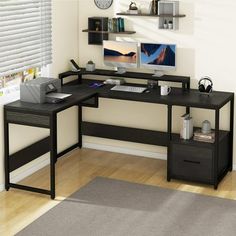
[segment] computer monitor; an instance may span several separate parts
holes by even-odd
[[[164,71],[174,70],[176,67],[176,45],[172,44],[166,44],[146,43],[141,43],[140,48],[140,67],[143,68],[154,69],[155,71],[154,75],[153,76],[159,77],[165,74],[162,72]]]
[[[126,68],[137,68],[137,59],[138,61],[137,54],[138,49],[137,44],[138,43],[119,41],[110,41],[104,40],[103,43],[103,48],[104,64],[108,66],[117,67],[117,72],[118,74],[122,74],[126,72]]]

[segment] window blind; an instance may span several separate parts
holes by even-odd
[[[52,49],[51,14],[51,0],[0,0],[0,77],[19,72],[34,67],[39,67],[47,65],[52,62]]]

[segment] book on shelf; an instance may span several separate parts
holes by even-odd
[[[113,31],[111,32],[118,32],[117,29],[117,18],[112,18]]]
[[[151,4],[150,9],[150,14],[155,15],[159,14],[158,13],[158,4],[159,0],[152,0],[150,4]]]
[[[108,30],[109,32],[113,32],[113,20],[112,19],[108,19]]]
[[[119,27],[118,28],[119,32],[125,32],[124,19],[124,18],[119,17],[118,19],[118,23]]]
[[[108,31],[111,32],[123,32],[125,31],[124,18],[120,17],[116,18],[114,18],[108,19]]]
[[[214,143],[215,141],[215,139],[207,139],[199,137],[195,137],[194,135],[193,139],[194,141],[205,142],[210,143]]]
[[[206,142],[213,143],[214,143],[215,139],[215,133],[216,132],[212,131],[211,132],[206,134],[201,132],[201,129],[196,130],[194,133],[194,137],[192,138],[196,141]]]
[[[181,123],[180,138],[187,140],[185,139],[191,139],[193,135],[193,120],[191,116],[190,118],[190,115],[186,113],[187,114],[182,115],[181,118]]]

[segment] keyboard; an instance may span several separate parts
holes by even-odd
[[[113,87],[112,86],[111,90],[116,91],[130,92],[135,93],[141,93],[143,92],[148,88],[144,87],[139,87],[127,86],[121,85],[117,85]]]

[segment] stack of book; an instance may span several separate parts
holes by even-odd
[[[189,114],[185,114],[181,116],[181,123],[180,138],[187,140],[185,139],[191,139],[193,135],[193,121],[192,116],[191,118]]]
[[[216,132],[212,131],[211,132],[206,134],[201,132],[201,129],[196,130],[194,133],[194,137],[192,138],[196,141],[206,142],[210,143],[214,143],[215,141],[215,133]]]
[[[108,31],[111,32],[123,32],[125,31],[124,18],[119,17],[117,18],[112,18],[108,19]]]

